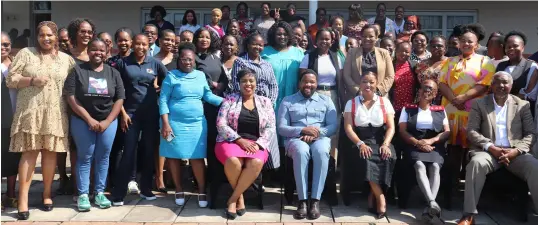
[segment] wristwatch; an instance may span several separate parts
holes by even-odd
[[[357,148],[361,149],[360,148],[360,146],[364,144],[364,141],[358,141],[360,142],[356,143]]]

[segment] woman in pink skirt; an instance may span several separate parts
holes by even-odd
[[[275,133],[275,116],[272,103],[270,99],[255,94],[256,84],[256,73],[252,70],[247,68],[238,72],[237,77],[239,81],[240,93],[228,95],[222,103],[217,119],[218,136],[215,151],[216,158],[223,164],[226,176],[234,191],[227,202],[226,216],[230,219],[235,219],[237,215],[241,216],[246,213],[243,195],[243,193],[255,180],[258,176],[269,155],[268,148],[270,141]]]

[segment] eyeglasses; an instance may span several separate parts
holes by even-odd
[[[2,43],[2,47],[10,47],[11,45],[11,43]]]
[[[82,34],[92,35],[95,33],[91,30],[80,30],[79,33]]]

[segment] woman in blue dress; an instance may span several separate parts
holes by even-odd
[[[198,185],[198,203],[200,207],[207,207],[207,198],[205,192],[205,165],[207,138],[207,122],[204,116],[204,110],[202,100],[216,106],[221,104],[222,98],[213,94],[207,83],[205,73],[194,69],[195,63],[195,47],[190,43],[185,43],[179,47],[178,69],[170,71],[163,82],[159,99],[159,107],[161,118],[161,132],[160,155],[170,161],[169,164],[176,190],[175,197],[175,203],[182,206],[185,202],[185,196],[180,183],[180,159],[189,159]]]

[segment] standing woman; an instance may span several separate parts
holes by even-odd
[[[279,21],[270,28],[268,32],[268,42],[269,46],[266,47],[261,54],[262,59],[263,59],[270,63],[273,69],[277,83],[279,92],[276,102],[274,102],[275,107],[275,111],[278,110],[280,103],[284,97],[291,95],[297,92],[298,82],[299,67],[304,55],[303,51],[299,48],[292,46],[293,40],[291,27],[287,22]]]
[[[337,115],[341,115],[341,107],[344,103],[345,100],[338,96],[344,96],[345,90],[343,87],[343,81],[341,78],[341,74],[343,66],[342,60],[339,58],[337,53],[338,49],[338,43],[333,37],[329,28],[321,28],[316,35],[316,48],[305,55],[300,64],[300,73],[309,69],[314,70],[318,75],[318,79],[317,92],[326,95],[330,97],[336,108]],[[338,135],[331,137],[331,149],[330,154],[334,156],[338,141]]]
[[[368,181],[370,188],[370,194],[368,198],[368,202],[369,212],[377,213],[377,219],[381,219],[385,217],[387,208],[384,194],[382,188],[386,186],[390,187],[393,171],[396,161],[396,154],[391,142],[395,132],[394,119],[394,110],[390,101],[386,97],[381,97],[376,94],[377,78],[373,72],[368,72],[360,77],[360,94],[347,102],[345,107],[344,120],[344,130],[352,144],[346,148],[352,151],[359,151],[361,157],[357,159],[353,159],[359,166],[359,171],[352,171],[358,174],[359,181]]]
[[[157,5],[152,7],[150,12],[150,16],[153,20],[146,22],[146,24],[152,24],[156,27],[158,28],[158,32],[159,34],[160,35],[163,30],[170,30],[174,31],[175,29],[174,25],[168,21],[167,22],[164,18],[166,17],[167,13],[164,7],[160,6],[161,5]],[[155,42],[159,43],[158,40]],[[159,40],[161,37],[159,36]]]
[[[206,76],[203,72],[195,69],[195,54],[194,45],[185,43],[179,47],[179,55],[178,68],[169,72],[164,81],[159,99],[159,108],[161,116],[161,134],[160,155],[170,160],[169,164],[176,190],[175,197],[175,203],[180,206],[185,204],[185,194],[183,191],[180,180],[180,159],[189,159],[198,185],[198,203],[199,207],[207,207],[208,202],[205,190],[205,165],[204,158],[206,158],[207,150],[206,146],[208,126],[203,110],[204,110],[202,100],[207,102],[215,106],[219,106],[223,99],[217,96],[212,93],[207,83]]]
[[[231,35],[236,38],[238,45],[239,49],[238,51],[238,55],[240,55],[245,52],[244,45],[243,41],[244,39],[242,35],[241,36],[239,21],[236,19],[231,19],[228,24],[227,27],[226,33],[227,35]]]
[[[277,102],[279,92],[279,88],[272,65],[269,62],[262,59],[260,55],[264,48],[264,41],[261,35],[258,32],[250,33],[245,40],[245,48],[247,52],[236,60],[233,66],[232,73],[232,88],[227,91],[226,95],[240,92],[239,81],[237,77],[238,72],[243,69],[248,68],[256,72],[257,76],[256,94],[262,96],[269,98],[273,104],[273,107]],[[280,157],[276,133],[269,147],[270,158],[265,165],[265,169],[275,169],[280,167]]]
[[[431,53],[427,50],[427,45],[429,41],[428,38],[427,34],[422,31],[416,31],[411,35],[411,39],[412,45],[413,50],[411,54],[410,60],[417,62],[428,59],[431,57]]]
[[[349,13],[349,18],[346,22],[346,24],[344,30],[344,34],[345,36],[354,38],[358,40],[361,39],[362,35],[362,31],[365,25],[369,24],[368,23],[364,18],[362,7],[360,4],[353,4],[348,7]]]
[[[219,38],[221,38],[225,35],[224,30],[220,25],[220,22],[222,17],[222,13],[221,9],[217,8],[214,8],[212,11],[212,18],[211,23],[204,27],[218,34]]]
[[[244,2],[239,2],[236,9],[236,14],[237,12],[236,18],[239,23],[239,27],[240,33],[243,38],[246,38],[254,24],[254,20],[253,18],[248,16],[249,14],[249,10],[248,5]]]
[[[124,204],[123,200],[127,192],[128,184],[132,178],[133,172],[136,168],[137,162],[136,158],[149,159],[154,159],[154,149],[157,145],[159,128],[158,123],[158,101],[157,92],[159,87],[154,84],[154,80],[158,77],[165,77],[168,71],[162,63],[154,58],[147,55],[150,46],[148,37],[144,34],[139,34],[134,37],[132,54],[119,60],[116,67],[120,73],[125,86],[126,99],[122,108],[120,125],[121,129],[125,134],[124,147],[115,177],[116,181],[112,191],[113,205],[118,207]],[[155,200],[156,198],[152,191],[152,185],[154,165],[154,160],[140,160],[141,165],[140,192],[140,197],[149,200]],[[139,140],[143,146],[138,146]]]
[[[113,67],[116,67],[117,61],[124,57],[126,57],[130,55],[131,54],[131,50],[133,33],[130,29],[126,27],[122,27],[117,30],[114,35],[114,39],[119,51],[118,54],[106,60],[107,64]]]
[[[1,136],[2,143],[1,147],[2,155],[2,172],[1,177],[7,177],[7,187],[6,198],[2,197],[2,210],[6,207],[17,207],[17,199],[15,193],[16,179],[17,181],[18,165],[22,154],[9,152],[10,140],[10,131],[16,106],[17,96],[17,89],[14,88],[10,89],[6,86],[6,78],[8,75],[9,67],[11,64],[13,59],[10,55],[11,51],[11,41],[9,35],[3,31],[1,34],[1,61],[2,83],[1,92],[2,100],[1,98],[2,108],[1,114],[2,138]]]
[[[11,129],[11,139],[10,152],[23,152],[19,166],[19,188],[18,219],[23,220],[29,219],[28,202],[28,195],[38,155],[42,153],[42,170],[44,187],[42,197],[43,201],[42,206],[45,211],[53,210],[51,191],[52,182],[55,172],[57,152],[65,152],[69,149],[68,130],[69,124],[66,105],[61,96],[65,79],[75,65],[74,60],[66,54],[58,51],[57,25],[50,21],[44,21],[37,26],[38,36],[38,46],[21,49],[12,62],[6,81],[7,88],[18,88],[17,106]]]
[[[373,72],[377,77],[377,88],[376,93],[382,96],[386,96],[392,86],[394,79],[394,69],[392,61],[392,57],[387,50],[375,47],[380,32],[372,25],[367,25],[362,29],[361,47],[350,49],[347,55],[343,71],[343,79],[346,92],[345,96],[339,96],[344,101],[351,99],[356,96],[357,92],[359,91],[360,77],[367,72]]]
[[[484,38],[485,32],[481,25],[471,24],[462,26],[455,34],[459,39],[461,55],[449,58],[447,62],[441,70],[439,87],[443,97],[442,102],[449,119],[451,134],[448,143],[448,147],[449,163],[451,175],[450,186],[447,193],[451,191],[451,186],[455,185],[463,160],[468,148],[467,135],[467,130],[468,118],[472,103],[474,99],[479,97],[486,93],[489,85],[490,85],[495,68],[489,57],[474,53],[478,48],[478,41]],[[448,202],[449,207],[452,204]]]
[[[227,90],[231,89],[232,83],[230,82],[232,79],[231,75],[233,67],[235,60],[239,57],[237,57],[239,50],[238,42],[234,36],[228,34],[228,35],[224,36],[222,40],[223,40],[221,47],[221,60],[224,71],[229,82],[226,88]]]
[[[74,59],[78,66],[79,65],[89,61],[89,57],[87,51],[88,46],[89,42],[93,39],[96,29],[94,23],[90,19],[84,18],[77,18],[69,23],[68,28],[68,33],[70,41],[73,47],[70,50],[70,54]]]
[[[107,47],[103,41],[98,39],[90,42],[88,50],[90,61],[75,68],[65,81],[64,91],[66,99],[72,111],[70,127],[72,135],[78,150],[78,154],[76,170],[79,196],[77,203],[79,212],[89,211],[91,207],[88,195],[90,191],[90,169],[95,161],[95,204],[101,208],[109,208],[111,203],[104,194],[109,165],[109,158],[118,125],[117,118],[125,98],[125,92],[119,72],[115,69],[105,64]]]
[[[398,40],[410,42],[411,40],[411,36],[418,30],[420,30],[420,25],[418,16],[413,15],[407,17],[405,23],[405,29],[397,35],[397,38]]]
[[[434,80],[438,85],[442,67],[447,61],[445,56],[447,47],[446,39],[442,36],[434,36],[430,41],[428,47],[431,53],[431,57],[428,59],[420,61],[417,65],[415,69],[415,73],[417,74],[417,79],[420,84],[426,80]],[[436,105],[440,105],[442,96],[440,91],[433,100],[432,104]],[[419,99],[420,96],[416,95],[418,96],[414,99]]]
[[[517,31],[512,31],[506,34],[504,41],[505,45],[505,51],[508,57],[508,61],[500,62],[495,71],[504,71],[510,73],[513,79],[513,85],[511,94],[518,96],[522,99],[530,101],[532,106],[535,104],[538,92],[537,82],[538,78],[538,67],[536,62],[524,58],[523,54],[527,40],[526,36],[524,33]],[[535,115],[535,108],[531,106],[531,112]]]
[[[197,20],[196,15],[194,10],[188,9],[185,13],[182,20],[182,25],[177,33],[180,34],[185,30],[188,30],[194,33],[199,29],[200,29],[200,25],[197,24]]]
[[[155,59],[159,60],[166,68],[169,72],[177,67],[177,56],[172,52],[175,47],[175,35],[173,30],[163,30],[159,39],[159,43],[160,49],[159,53],[155,57]],[[160,156],[159,155],[159,149],[157,146],[155,153],[156,164],[155,171],[156,169],[155,177],[155,181],[157,190],[163,193],[166,193],[166,188],[164,182],[163,174],[165,162],[165,158]],[[163,81],[165,78],[163,75],[154,80],[154,85],[161,86]]]

